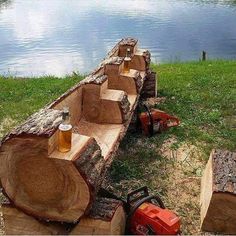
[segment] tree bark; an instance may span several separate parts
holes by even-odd
[[[104,198],[97,198],[93,204],[91,210],[87,216],[81,218],[80,222],[74,227],[70,234],[73,235],[122,235],[124,234],[126,219],[124,210],[122,204],[122,202],[114,199]]]
[[[144,82],[143,89],[141,95],[142,98],[144,99],[152,97],[156,97],[157,95],[157,86],[156,73],[151,71],[150,70],[148,74],[147,72],[147,76],[145,81]]]

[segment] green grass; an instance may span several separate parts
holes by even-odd
[[[174,161],[165,159],[159,155],[157,150],[161,148],[164,141],[174,137],[174,141],[169,148],[172,150],[176,150],[184,144],[197,146],[199,153],[196,161],[193,161],[191,170],[182,169],[187,176],[197,176],[201,175],[204,166],[209,157],[210,152],[214,148],[229,149],[227,150],[236,151],[236,61],[220,61],[216,61],[176,63],[157,65],[152,65],[152,69],[158,73],[158,97],[165,97],[165,102],[159,103],[156,107],[178,117],[182,124],[178,127],[169,129],[168,131],[148,139],[143,138],[140,134],[131,134],[126,137],[121,144],[123,151],[118,159],[114,161],[112,166],[111,177],[114,181],[118,182],[123,180],[132,179],[140,180],[147,185],[151,186],[150,177],[146,176],[147,170],[156,171],[156,177],[161,173],[160,179],[164,182],[165,177],[160,169],[162,170],[165,164],[174,165]],[[153,168],[153,162],[157,164],[159,168]],[[160,186],[159,192],[164,192],[163,186]],[[202,166],[200,168],[197,162],[201,162]]]
[[[83,78],[82,76],[68,76],[60,79],[55,77],[49,76],[44,77],[36,78],[17,79],[13,78],[0,77],[0,138],[13,126],[21,122],[30,115],[48,103],[52,101],[63,93],[72,86]]]
[[[177,137],[179,141],[205,144],[205,150],[209,152],[213,148],[222,148],[232,150],[236,150],[236,65],[236,61],[220,61],[195,62],[187,63],[167,64],[158,66],[153,64],[153,69],[159,74],[158,89],[158,95],[166,97],[166,102],[157,107],[166,111],[179,117],[181,121],[181,127],[169,131]]]

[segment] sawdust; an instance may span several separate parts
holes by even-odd
[[[154,106],[165,102],[166,101],[166,97],[150,97],[152,98],[148,98],[145,100],[145,104],[151,107],[155,107]]]
[[[202,153],[200,149],[193,145],[190,145],[186,143],[175,149],[171,148],[176,142],[175,137],[165,141],[159,151],[162,155],[169,159],[173,161],[173,166],[168,168],[169,174],[167,185],[167,192],[165,200],[170,207],[181,216],[182,226],[182,230],[184,234],[197,234],[201,233],[200,228],[200,185],[202,172],[205,166],[205,162],[202,161]]]

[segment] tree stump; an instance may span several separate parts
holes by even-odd
[[[207,164],[204,174],[202,178],[201,189],[201,229],[205,231],[228,234],[236,234],[236,153],[231,152],[227,151],[217,150],[213,150],[211,154],[210,158]]]
[[[100,187],[106,171],[112,162],[119,145],[127,130],[143,89],[144,82],[150,77],[151,71],[149,70],[150,54],[147,50],[138,51],[137,40],[128,38],[120,41],[110,52],[105,60],[88,76],[50,104],[33,115],[21,125],[8,134],[2,141],[0,148],[0,175],[3,189],[14,205],[26,213],[40,219],[67,222],[75,222],[88,213]],[[73,129],[72,140],[72,150],[66,153],[61,153],[57,150],[58,136],[58,126],[62,123],[61,114],[64,106],[69,107]],[[130,73],[123,74],[124,53],[127,47],[131,48],[132,56]]]

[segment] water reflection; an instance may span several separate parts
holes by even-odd
[[[1,74],[11,73],[21,76],[48,74],[62,75],[73,71],[88,72],[98,64],[108,50],[122,37],[131,36],[138,38],[142,46],[151,50],[154,61],[185,60],[197,59],[201,50],[206,50],[211,58],[236,58],[236,29],[235,25],[236,19],[236,1],[226,1],[160,0],[131,0],[123,1],[101,0],[97,1],[91,0],[52,0],[30,1],[16,0],[6,1],[0,0],[0,56],[1,60],[0,69]]]

